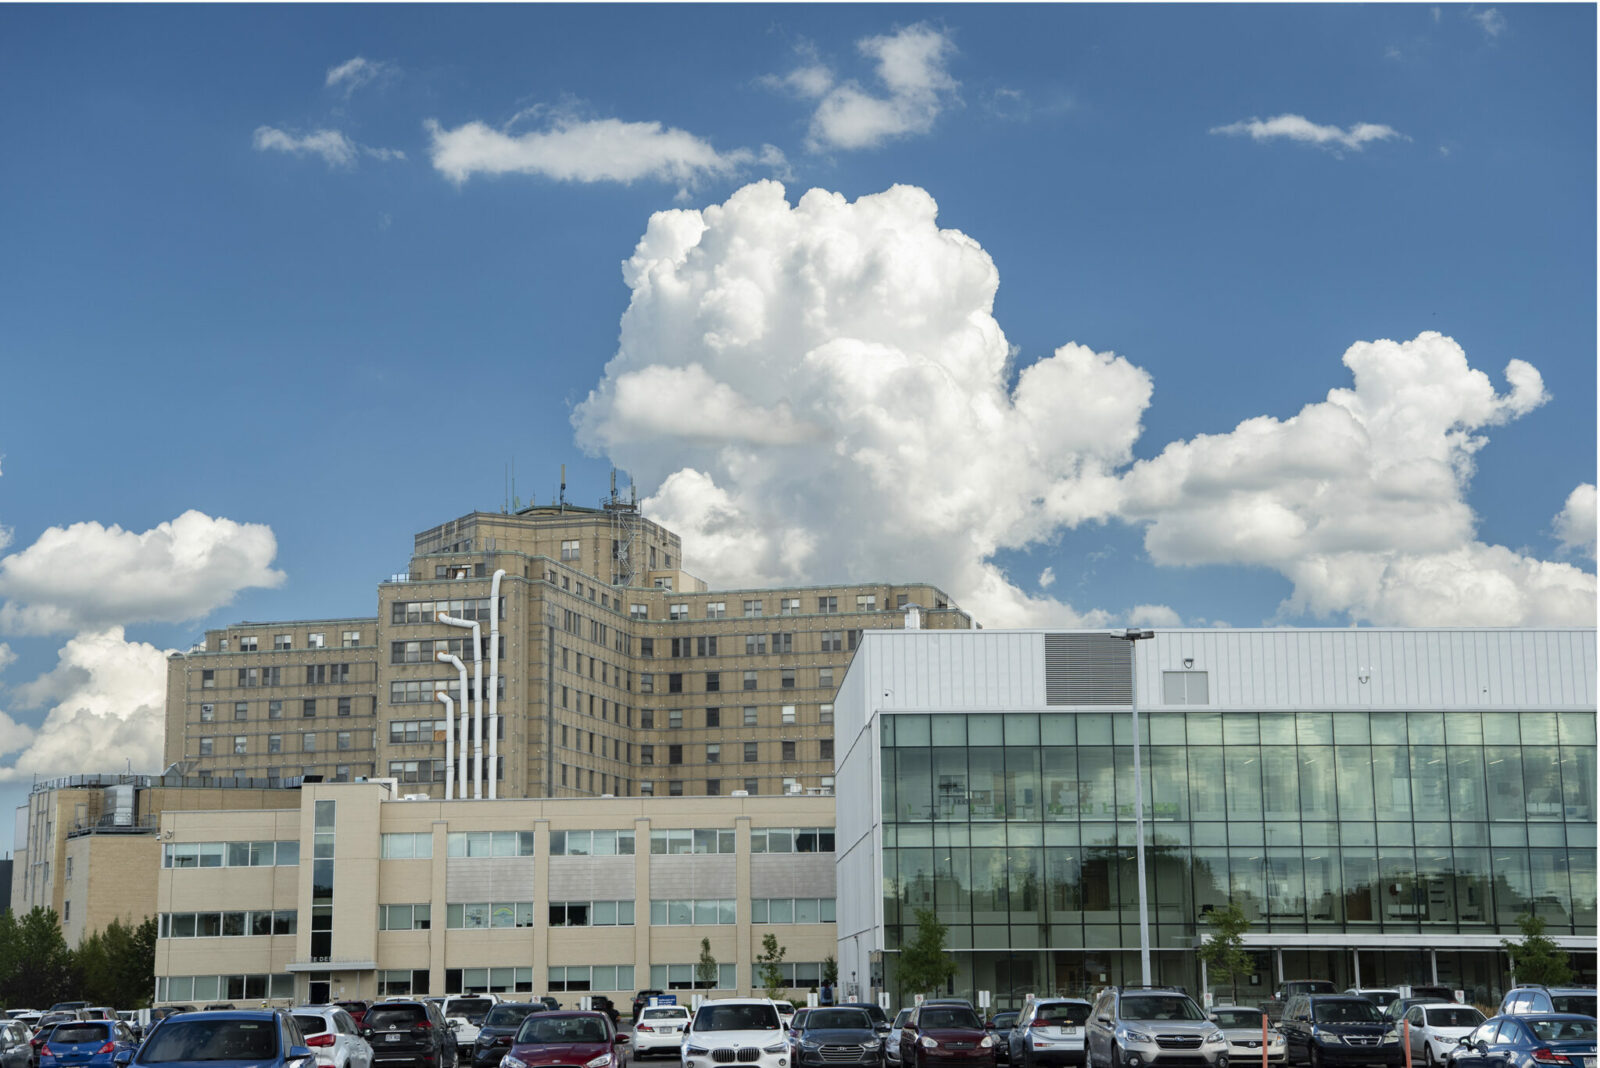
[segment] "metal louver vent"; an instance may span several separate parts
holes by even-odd
[[[1047,705],[1082,706],[1105,705],[1130,705],[1132,698],[1132,678],[1131,643],[1112,634],[1045,634],[1045,684]]]

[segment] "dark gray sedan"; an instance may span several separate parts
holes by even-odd
[[[795,1068],[820,1068],[824,1065],[852,1065],[879,1068],[882,1060],[882,1050],[879,1036],[868,1013],[860,1008],[815,1008],[806,1015],[794,1037]]]

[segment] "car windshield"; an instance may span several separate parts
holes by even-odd
[[[871,1019],[864,1010],[854,1009],[820,1009],[809,1012],[804,1025],[805,1029],[872,1029]]]
[[[518,1025],[534,1010],[534,1006],[517,1004],[519,1005],[497,1005],[488,1011],[483,1020],[483,1026],[488,1027],[514,1028]]]
[[[1086,1004],[1064,1003],[1040,1006],[1034,1022],[1045,1026],[1080,1025],[1086,1022],[1092,1008]]]
[[[1596,1038],[1596,1021],[1592,1019],[1572,1019],[1532,1018],[1524,1021],[1541,1042],[1568,1041],[1584,1041],[1593,1042]]]
[[[598,1016],[565,1016],[538,1014],[526,1018],[516,1037],[517,1044],[560,1044],[601,1043],[607,1041],[606,1023]]]
[[[1426,1022],[1429,1026],[1440,1027],[1475,1027],[1484,1021],[1484,1016],[1476,1009],[1469,1006],[1445,1006],[1424,1009]]]
[[[1121,1004],[1121,1016],[1125,1019],[1153,1021],[1168,1020],[1203,1020],[1204,1015],[1191,999],[1183,995],[1142,995],[1134,997],[1123,997]]]
[[[299,1027],[302,1034],[306,1036],[320,1034],[329,1030],[330,1024],[322,1016],[307,1014],[295,1014],[293,1018]]]
[[[66,1024],[57,1026],[51,1037],[52,1043],[103,1043],[109,1039],[109,1026],[105,1024],[90,1023]]]
[[[481,1024],[486,1014],[496,1003],[486,998],[456,998],[450,1000],[445,1011],[447,1016],[459,1016],[464,1017],[474,1024]]]
[[[997,1029],[1008,1029],[1014,1026],[1019,1014],[1015,1012],[1005,1012],[994,1015],[992,1022],[992,1026]]]
[[[1384,1007],[1399,998],[1399,991],[1387,990],[1366,991],[1362,996],[1380,1007]]]
[[[1239,1029],[1248,1028],[1257,1031],[1261,1028],[1265,1014],[1260,1011],[1246,1008],[1234,1008],[1232,1009],[1220,1009],[1215,1013],[1216,1021],[1221,1028],[1228,1029]]]
[[[1552,995],[1553,1012],[1596,1016],[1597,998],[1595,994],[1586,995]]]
[[[645,1009],[642,1014],[642,1018],[647,1020],[660,1019],[685,1019],[688,1015],[687,1009],[682,1007],[658,1007]]]
[[[709,1004],[701,1007],[692,1025],[694,1032],[779,1030],[778,1014],[772,1006],[767,1004],[751,1004],[719,1005]]]
[[[939,1006],[932,1008],[925,1008],[920,1015],[920,1026],[925,1029],[958,1029],[981,1030],[982,1026],[973,1010],[959,1006]]]
[[[389,1030],[401,1028],[409,1028],[426,1019],[427,1012],[422,1006],[413,1004],[376,1006],[368,1011],[364,1019],[365,1026],[374,1030]]]
[[[903,1027],[911,1015],[911,1010],[903,1009],[898,1012],[892,1025],[896,1028]]]
[[[277,1027],[272,1019],[198,1019],[164,1022],[142,1048],[138,1057],[143,1064],[202,1061],[263,1061],[275,1059],[278,1054]]]
[[[1316,1023],[1379,1023],[1382,1019],[1376,1007],[1364,998],[1352,998],[1333,1000],[1318,1000],[1313,1007],[1313,1015]]]

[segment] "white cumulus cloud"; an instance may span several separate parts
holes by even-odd
[[[1553,521],[1554,531],[1564,550],[1580,553],[1594,560],[1596,554],[1597,525],[1596,506],[1596,485],[1585,483],[1574,489]]]
[[[1486,35],[1492,39],[1499,36],[1506,28],[1507,23],[1504,15],[1497,8],[1492,7],[1482,10],[1478,10],[1469,8],[1467,16],[1477,22]]]
[[[340,131],[332,129],[319,129],[306,134],[293,134],[278,128],[263,125],[256,129],[253,139],[254,147],[259,151],[279,151],[294,155],[313,155],[321,158],[330,168],[343,169],[353,167],[362,155],[382,161],[403,160],[405,156],[402,150],[367,146],[352,140]]]
[[[622,273],[631,293],[616,354],[572,418],[578,442],[636,475],[650,515],[684,535],[689,569],[724,587],[876,579],[935,582],[988,626],[1170,624],[1178,615],[1165,605],[1076,607],[1044,594],[1053,570],[1024,591],[995,562],[1000,551],[1042,544],[1081,524],[1121,521],[1142,528],[1150,561],[1163,566],[1234,565],[1276,570],[1294,585],[1280,615],[1411,625],[1561,623],[1593,619],[1594,574],[1479,542],[1466,494],[1489,429],[1533,411],[1548,398],[1538,370],[1520,359],[1507,364],[1503,392],[1446,336],[1353,344],[1343,358],[1353,381],[1287,419],[1259,415],[1228,431],[1172,443],[1149,461],[1131,459],[1154,384],[1147,373],[1120,356],[1068,342],[1012,377],[1014,354],[992,312],[999,272],[975,239],[937,225],[937,206],[925,191],[903,185],[853,201],[817,188],[790,204],[778,182],[756,182],[709,208],[655,213]]]
[[[231,601],[237,591],[252,587],[277,587],[285,576],[270,566],[276,552],[275,537],[268,526],[211,517],[192,510],[142,533],[89,521],[47,529],[29,547],[0,559],[0,630],[16,633],[66,633],[145,621],[176,622],[198,618]]]
[[[767,85],[819,100],[810,124],[809,143],[813,149],[869,149],[895,137],[928,132],[941,112],[950,104],[959,85],[946,69],[955,49],[949,35],[922,22],[891,33],[866,37],[856,43],[861,55],[872,61],[881,89],[871,91],[852,79],[840,82],[809,46],[801,50],[802,62],[787,73],[763,79]]]
[[[77,634],[60,650],[57,667],[15,691],[25,704],[49,707],[37,730],[19,724],[6,713],[0,713],[0,754],[18,753],[8,766],[0,766],[0,781],[123,770],[131,764],[135,771],[159,770],[162,748],[167,653],[148,644],[126,641],[121,626]]]
[[[1249,136],[1254,141],[1285,139],[1329,148],[1359,151],[1368,143],[1384,141],[1404,137],[1389,125],[1363,122],[1354,124],[1347,129],[1334,125],[1317,124],[1300,115],[1286,113],[1266,119],[1253,118],[1211,128],[1210,132],[1216,134]]]
[[[1120,357],[1071,344],[1027,368],[1009,390],[1010,349],[991,311],[999,277],[990,258],[971,237],[937,226],[935,202],[923,190],[901,186],[854,201],[815,189],[791,206],[778,182],[748,185],[720,206],[656,213],[623,272],[633,297],[621,324],[621,345],[598,386],[573,414],[580,444],[610,456],[654,491],[646,508],[692,546],[688,567],[728,585],[875,577],[937,581],[987,624],[1098,623],[1110,617],[1023,593],[989,559],[997,549],[1045,536],[1065,522],[1104,517],[1116,498],[1114,468],[1127,462],[1150,391],[1149,377]],[[698,397],[694,418],[663,419],[661,395]]]
[[[624,121],[612,118],[583,119],[565,110],[552,110],[545,128],[515,133],[474,120],[449,130],[431,118],[424,123],[431,139],[431,160],[436,169],[458,185],[474,175],[523,174],[576,182],[656,180],[691,185],[703,177],[731,175],[757,163],[780,169],[784,163],[782,153],[769,144],[758,151],[742,148],[720,153],[707,141],[688,132],[653,121]]]
[[[371,61],[359,55],[327,69],[324,85],[329,88],[342,88],[347,97],[361,87],[379,79],[392,76],[396,71],[394,64],[384,61]]]

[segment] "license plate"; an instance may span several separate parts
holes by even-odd
[[[404,1036],[398,1033],[385,1034],[385,1042],[393,1042],[400,1041]]]
[[[1077,1029],[1075,1025],[1064,1025],[1059,1028],[1060,1033],[1067,1035],[1076,1034]]]

